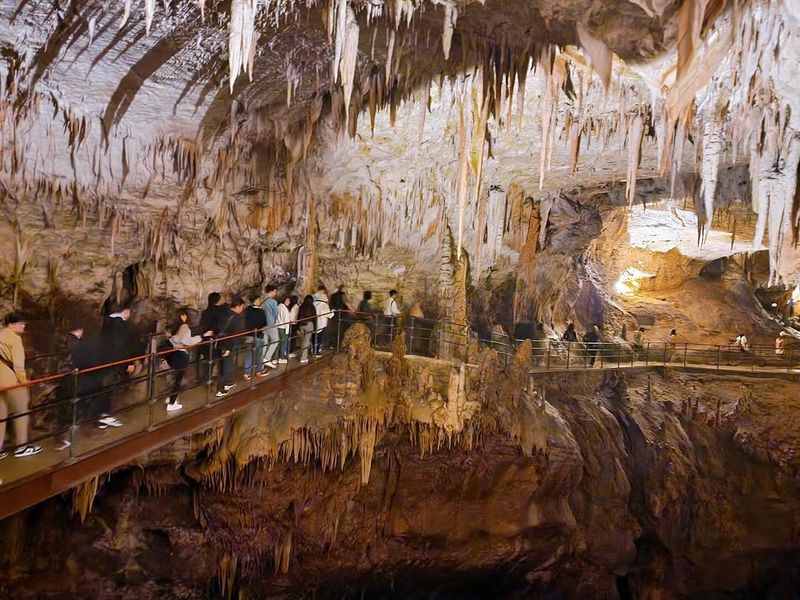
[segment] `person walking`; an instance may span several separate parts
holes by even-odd
[[[389,297],[383,311],[385,336],[387,345],[392,345],[394,330],[397,317],[401,316],[401,311],[397,299],[398,294],[397,290],[393,289],[389,291]]]
[[[206,309],[202,310],[199,327],[199,330],[205,343],[201,348],[198,357],[201,361],[200,372],[201,379],[206,380],[210,378],[213,372],[213,361],[217,358],[213,353],[213,338],[218,335],[219,330],[220,320],[225,313],[227,307],[223,303],[221,294],[217,292],[210,292],[207,299],[208,303]]]
[[[568,321],[566,330],[562,336],[562,340],[569,343],[573,343],[578,342],[578,338],[574,323],[573,321]]]
[[[273,285],[268,285],[265,290],[265,297],[262,305],[266,320],[266,341],[267,347],[265,352],[263,361],[265,366],[271,368],[277,368],[277,363],[272,359],[278,348],[280,339],[278,329],[276,326],[278,318],[278,304],[276,300],[277,288]]]
[[[233,380],[234,360],[234,354],[242,342],[241,337],[231,337],[243,331],[244,325],[243,314],[246,302],[239,296],[233,298],[231,305],[226,314],[224,314],[220,324],[219,335],[220,340],[217,344],[217,350],[219,357],[219,377],[216,396],[221,397],[227,396],[236,385]]]
[[[746,336],[742,331],[737,336],[734,341],[734,347],[740,350],[740,352],[744,353],[748,352],[750,348],[749,343]]]
[[[314,303],[314,297],[311,295],[307,295],[300,306],[297,319],[299,327],[299,333],[301,341],[300,346],[301,354],[299,363],[306,364],[309,360],[308,356],[312,337],[317,328],[317,312]]]
[[[600,337],[599,332],[599,327],[595,325],[584,335],[583,339],[586,345],[587,357],[590,366],[594,367],[599,348]]]
[[[35,455],[43,451],[40,446],[28,443],[30,417],[27,413],[30,400],[28,386],[22,386],[0,392],[0,460],[9,454],[3,451],[7,420],[10,414],[17,447],[13,457],[21,458]],[[21,336],[26,330],[26,321],[12,312],[4,318],[4,326],[0,331],[0,389],[28,383],[25,368],[25,354]]]
[[[328,328],[337,343],[332,345],[338,346],[347,329],[352,322],[352,317],[350,308],[346,301],[346,286],[342,284],[338,286],[336,292],[330,297],[330,309],[334,312],[328,324]]]
[[[633,339],[632,348],[634,355],[634,360],[637,360],[639,356],[644,350],[644,335],[645,331],[644,327],[639,327],[634,334]]]
[[[267,374],[264,362],[265,340],[266,315],[263,309],[260,293],[253,293],[250,297],[250,304],[244,312],[244,322],[245,330],[253,333],[245,338],[245,342],[252,348],[245,353],[244,364],[244,379],[249,380],[254,376],[263,377]]]
[[[176,333],[169,338],[165,348],[168,352],[163,355],[164,359],[174,372],[174,378],[167,404],[167,412],[173,412],[184,408],[178,401],[181,385],[190,361],[190,348],[202,343],[202,336],[192,334],[189,324],[189,311],[184,308],[179,313],[179,322]]]
[[[279,358],[277,362],[280,364],[287,364],[290,351],[290,338],[292,323],[292,299],[297,297],[288,295],[278,304],[278,330],[280,342]]]
[[[671,362],[675,354],[678,342],[678,337],[676,329],[672,329],[665,343],[665,362]]]
[[[92,409],[95,414],[99,414],[97,422],[98,428],[103,429],[122,426],[122,422],[111,415],[112,405],[112,390],[124,388],[126,380],[136,369],[134,358],[143,354],[143,347],[138,343],[129,323],[131,312],[130,308],[124,308],[118,312],[110,314],[103,319],[101,330],[99,355],[94,356],[97,366],[108,362],[122,363],[100,370],[100,385],[96,388],[97,394],[92,402]],[[131,363],[125,364],[121,362],[131,359]]]
[[[320,286],[314,296],[314,305],[317,317],[316,322],[316,329],[314,333],[312,345],[312,352],[316,357],[321,354],[323,346],[330,347],[330,340],[328,339],[326,330],[330,317],[334,314],[331,310],[328,301],[327,289],[323,286]]]
[[[786,331],[781,331],[778,336],[775,340],[775,354],[780,357],[782,357],[785,355],[786,345]]]

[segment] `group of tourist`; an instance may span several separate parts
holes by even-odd
[[[207,307],[202,311],[198,325],[193,329],[190,308],[180,309],[176,324],[169,328],[163,342],[156,347],[159,354],[175,374],[165,401],[168,413],[182,409],[179,397],[185,375],[190,365],[192,349],[198,346],[202,377],[211,379],[215,362],[218,370],[216,397],[226,397],[236,385],[234,378],[234,357],[244,346],[244,379],[261,378],[299,353],[299,363],[304,364],[335,344],[334,336],[344,331],[339,320],[353,321],[381,313],[390,321],[401,314],[397,290],[390,290],[384,309],[374,306],[371,291],[366,291],[356,311],[346,302],[346,287],[341,284],[330,298],[324,285],[302,299],[291,293],[279,296],[275,285],[267,285],[263,294],[254,292],[246,299],[236,294],[227,305],[219,292],[209,293]],[[83,328],[72,329],[65,338],[66,359],[65,370],[78,370],[79,377],[64,377],[56,395],[62,399],[79,398],[76,415],[79,422],[94,421],[99,429],[122,427],[123,423],[111,414],[112,390],[121,386],[141,369],[141,358],[151,350],[130,324],[131,310],[127,307],[103,317],[100,333],[86,336]],[[41,446],[28,443],[29,417],[29,389],[25,385],[0,392],[0,460],[9,455],[2,451],[7,421],[12,422],[16,444],[15,457],[34,456],[42,451]],[[26,383],[25,354],[21,336],[26,330],[26,321],[14,313],[5,318],[0,334],[0,389]],[[70,442],[66,438],[57,445],[58,450],[68,449]],[[413,316],[423,316],[417,304]]]

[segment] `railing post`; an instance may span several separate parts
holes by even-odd
[[[546,360],[546,370],[550,369],[551,362],[551,358],[552,340],[548,339],[547,353]]]
[[[649,364],[650,342],[647,342],[645,348],[645,366],[648,368]]]
[[[567,355],[566,364],[566,368],[568,371],[570,367],[571,347],[571,341],[567,341]]]
[[[374,314],[373,317],[374,321],[373,334],[373,347],[377,347],[378,345],[378,337],[379,319],[377,314]]]
[[[414,325],[415,320],[414,316],[409,318],[410,326],[409,330],[408,347],[408,353],[409,355],[413,354]]]
[[[787,372],[791,372],[792,368],[792,351],[793,349],[791,345],[790,347],[789,345],[787,359],[788,357],[787,364]]]
[[[621,344],[619,341],[617,344],[618,351],[617,354],[618,363],[617,368],[620,369],[621,367]]]
[[[663,366],[666,367],[667,363],[667,353],[669,341],[664,343],[663,362]],[[674,351],[674,346],[673,348],[673,353]]]
[[[687,365],[688,357],[688,343],[684,343],[684,358],[683,363],[684,369]]]
[[[598,351],[600,359],[600,369],[602,370],[604,367],[604,355],[605,345],[604,342],[601,346]]]
[[[257,350],[258,346],[258,328],[254,328],[252,334],[253,344],[251,352],[252,354],[251,358],[250,379],[250,387],[252,390],[255,386],[255,374],[265,368],[263,364],[257,366],[258,354]],[[280,358],[280,345],[278,345],[277,352],[278,358]],[[266,346],[264,346],[265,350],[266,352]],[[262,363],[263,361],[263,355],[262,357]],[[265,343],[266,339],[264,339]]]
[[[153,408],[155,403],[155,381],[156,363],[157,355],[152,346],[152,339],[151,337],[149,350],[148,367],[148,430],[152,429],[154,422]]]
[[[214,394],[213,389],[213,379],[214,359],[214,355],[216,351],[216,340],[212,338],[208,343],[208,358],[207,381],[206,380],[207,388],[207,405],[212,403]]]
[[[338,309],[337,329],[337,333],[336,352],[339,353],[341,346],[341,333],[342,311]]]
[[[76,445],[76,435],[78,427],[77,422],[78,403],[80,399],[79,392],[79,369],[75,368],[72,373],[73,383],[72,406],[72,415],[69,439],[70,443],[69,450],[69,458],[74,460]]]
[[[716,369],[718,370],[720,369],[721,357],[721,346],[717,344],[717,360]]]

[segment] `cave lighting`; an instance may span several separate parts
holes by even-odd
[[[646,278],[653,277],[653,275],[634,267],[628,267],[623,272],[614,286],[615,292],[622,295],[631,295],[636,294],[641,285],[639,280]]]

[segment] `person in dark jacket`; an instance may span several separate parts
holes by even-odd
[[[230,307],[219,321],[219,328],[218,335],[220,339],[217,343],[217,352],[219,356],[219,377],[216,396],[221,397],[227,396],[236,385],[233,380],[234,354],[242,342],[242,337],[231,337],[244,331],[244,322],[243,315],[245,304],[244,300],[238,296],[233,299]]]
[[[254,375],[260,377],[266,376],[267,372],[264,364],[265,334],[264,329],[267,324],[266,316],[262,306],[261,294],[253,293],[250,297],[250,305],[245,309],[244,316],[245,331],[255,331],[254,335],[250,335],[245,338],[245,343],[251,347],[246,351],[244,361],[244,376],[248,381]]]
[[[595,361],[599,351],[599,346],[600,338],[598,326],[594,325],[584,336],[584,341],[586,344],[587,356],[589,363],[589,365],[593,367],[595,365]]]
[[[300,364],[308,363],[308,357],[312,336],[317,327],[317,311],[314,302],[314,296],[308,294],[304,299],[300,307],[297,318],[301,343],[300,347],[301,351]]]
[[[199,332],[205,342],[197,356],[201,362],[199,372],[201,379],[205,380],[211,377],[211,370],[209,367],[214,357],[211,356],[213,347],[212,340],[218,335],[220,322],[221,317],[225,314],[226,308],[222,301],[221,293],[216,292],[211,292],[208,296],[208,303],[206,309],[202,310],[199,326]]]
[[[566,329],[562,337],[562,340],[568,342],[577,342],[578,340],[577,334],[574,323],[571,321],[569,321]]]
[[[337,290],[330,298],[329,308],[334,312],[329,321],[327,329],[335,340],[329,344],[333,347],[337,347],[348,327],[352,322],[352,318],[350,308],[346,301],[346,286],[342,284],[338,286]]]

